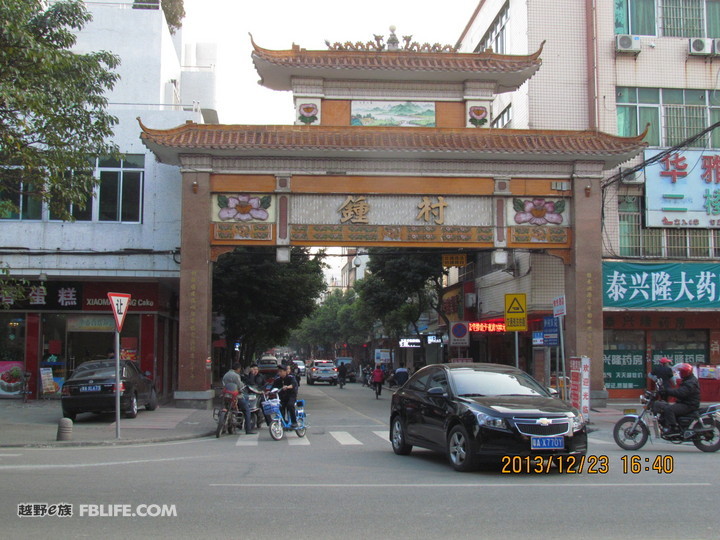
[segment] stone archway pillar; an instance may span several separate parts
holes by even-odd
[[[607,394],[604,383],[603,344],[602,263],[602,195],[601,191],[602,163],[577,162],[575,166],[575,170],[572,182],[573,198],[573,245],[570,264],[565,266],[565,291],[567,308],[565,342],[566,357],[585,356],[591,358],[590,389],[591,406],[606,406]]]
[[[211,389],[211,377],[212,371],[206,361],[211,355],[212,269],[208,228],[211,201],[210,192],[210,175],[209,170],[201,172],[195,171],[182,173],[182,213],[179,321],[178,385],[174,395],[177,407],[200,408],[211,408],[214,395]]]

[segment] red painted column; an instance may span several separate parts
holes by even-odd
[[[39,375],[39,356],[41,348],[40,337],[40,315],[37,313],[29,313],[26,315],[25,338],[25,370],[31,372],[30,387],[32,397],[37,398]]]

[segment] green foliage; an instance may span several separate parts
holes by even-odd
[[[4,1],[0,2],[0,132],[0,199],[4,201],[4,210],[16,211],[21,196],[25,195],[49,204],[52,212],[65,219],[72,219],[68,211],[70,203],[82,207],[98,181],[93,178],[92,157],[116,154],[116,147],[107,141],[112,135],[117,119],[106,112],[107,100],[104,94],[113,87],[119,76],[112,70],[120,63],[116,56],[104,51],[82,54],[73,53],[70,49],[76,42],[76,33],[91,19],[81,1],[61,1],[46,8],[41,0]]]
[[[311,316],[305,319],[301,325],[293,334],[293,342],[299,347],[306,349],[321,348],[328,352],[328,357],[342,342],[351,346],[360,345],[366,342],[370,334],[375,320],[365,305],[353,290],[344,291],[334,290],[323,302]]]
[[[291,331],[317,308],[316,300],[325,289],[322,255],[311,256],[305,248],[293,247],[290,262],[286,264],[276,263],[274,251],[245,248],[236,248],[233,252],[222,256],[215,265],[213,281],[213,302],[215,311],[225,316],[225,328],[228,341],[240,340],[242,345],[241,356],[246,359],[250,359],[260,352],[276,345],[287,343]]]
[[[415,327],[417,333],[416,324],[422,313],[433,308],[448,326],[450,324],[440,308],[443,280],[446,272],[442,265],[441,254],[435,250],[422,250],[414,252],[400,252],[391,249],[377,248],[370,250],[370,259],[368,263],[369,276],[357,284],[359,294],[373,315],[382,321],[386,334],[397,337],[406,332],[409,326]]]

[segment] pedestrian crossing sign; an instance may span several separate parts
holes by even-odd
[[[526,294],[505,294],[505,323],[506,331],[527,331],[527,317]]]

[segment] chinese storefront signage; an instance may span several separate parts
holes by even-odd
[[[648,227],[713,228],[720,228],[720,152],[687,150],[682,152],[674,152],[645,168],[646,223]],[[646,160],[658,154],[662,150],[647,150],[644,155]]]
[[[647,375],[645,365],[645,352],[641,350],[606,350],[603,357],[604,363],[605,385],[606,389],[640,389],[645,388]]]
[[[491,333],[506,332],[505,322],[469,322],[468,327],[470,332]]]
[[[677,309],[686,308],[720,308],[720,264],[706,263],[646,264],[606,262],[603,265],[603,305],[607,308],[647,308],[670,307]]]

